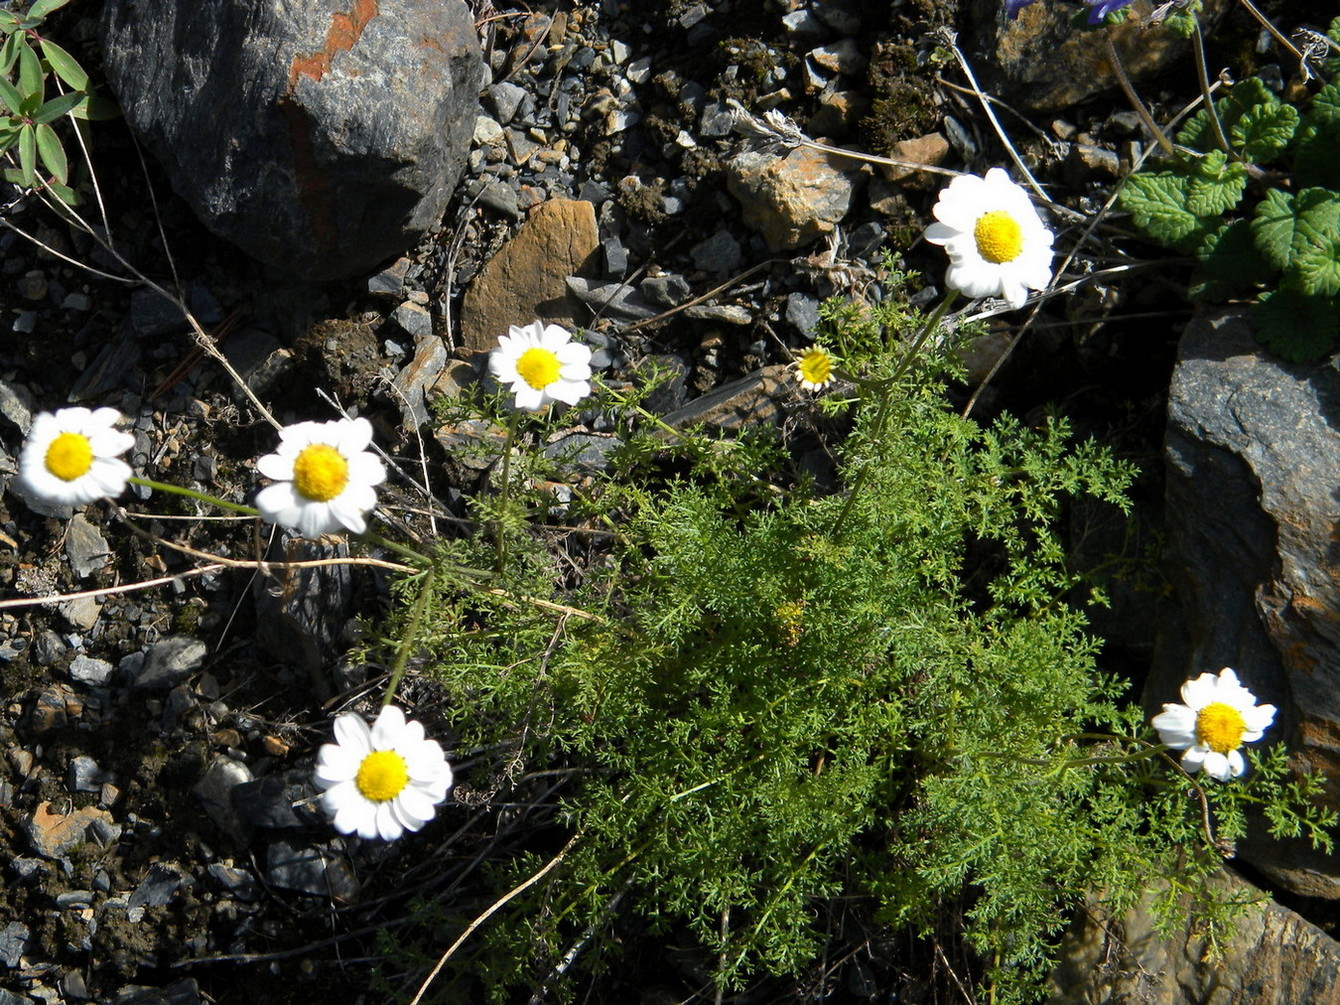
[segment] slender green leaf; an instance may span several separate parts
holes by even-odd
[[[11,33],[17,28],[21,20],[17,14],[7,10],[0,10],[0,32]]]
[[[119,106],[114,102],[100,95],[95,94],[86,96],[84,100],[74,107],[71,114],[77,119],[89,121],[104,121],[117,118],[121,115]]]
[[[5,124],[0,126],[0,155],[11,148],[18,140],[20,129]]]
[[[68,92],[52,99],[43,105],[32,118],[34,122],[39,124],[52,122],[69,112],[83,101],[86,96],[77,92]]]
[[[41,162],[46,169],[46,173],[62,184],[68,183],[68,161],[58,136],[49,124],[41,123],[36,126],[36,143]]]
[[[4,43],[0,48],[0,71],[7,75],[11,72],[18,55],[20,42],[20,35],[10,34],[5,37]]]
[[[64,203],[69,206],[74,206],[79,204],[81,200],[77,193],[70,186],[54,182],[48,185],[49,191]]]
[[[68,4],[71,0],[37,0],[30,7],[28,11],[29,18],[43,19],[54,11]]]
[[[53,72],[70,87],[80,91],[86,90],[88,83],[88,76],[76,59],[65,50],[48,39],[42,39],[41,44],[43,56]]]
[[[23,184],[22,172],[16,168],[8,168],[3,170],[0,174],[6,182],[20,188]]]
[[[31,101],[34,95],[39,96],[35,107],[40,106],[44,93],[44,76],[39,58],[34,50],[25,42],[20,46],[18,64],[18,86],[26,101]]]
[[[37,187],[35,131],[33,127],[25,124],[21,129],[19,139],[20,167],[22,174],[22,186],[29,189]]]
[[[13,116],[22,116],[23,97],[11,82],[0,76],[0,99],[8,109]]]

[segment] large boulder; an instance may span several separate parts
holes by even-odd
[[[258,259],[310,279],[343,278],[363,273],[409,247],[441,216],[464,167],[476,116],[482,64],[472,14],[461,0],[106,0],[101,25],[108,79],[134,132],[162,163],[174,187],[210,229]]]
[[[1197,317],[1184,332],[1170,390],[1166,439],[1166,571],[1172,588],[1158,625],[1154,662],[1144,698],[1151,712],[1177,697],[1184,679],[1231,665],[1260,701],[1274,703],[1280,711],[1266,741],[1288,740],[1295,768],[1328,776],[1327,803],[1340,808],[1340,514],[1340,356],[1311,367],[1280,362],[1258,345],[1240,311],[1226,310]],[[1340,858],[1317,855],[1301,842],[1280,843],[1256,832],[1238,845],[1238,854],[1278,883],[1306,896],[1340,898]]]

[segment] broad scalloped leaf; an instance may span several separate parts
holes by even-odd
[[[1241,219],[1222,225],[1207,235],[1195,253],[1202,263],[1188,290],[1191,299],[1216,301],[1245,292],[1267,277],[1270,271],[1253,242],[1249,222]]]
[[[1340,122],[1340,85],[1329,83],[1323,87],[1314,95],[1308,110],[1308,120],[1317,123],[1325,123]]]
[[[1310,116],[1297,135],[1293,157],[1294,181],[1300,188],[1319,187],[1340,191],[1340,117],[1330,121],[1312,121]]]
[[[1233,85],[1225,96],[1216,101],[1214,106],[1222,129],[1226,137],[1231,137],[1232,131],[1243,115],[1256,106],[1265,106],[1270,109],[1277,108],[1280,104],[1279,100],[1259,78],[1251,77]],[[1218,149],[1218,143],[1211,125],[1207,109],[1201,107],[1186,123],[1176,136],[1178,144],[1203,152]]]
[[[1340,198],[1334,193],[1320,189],[1309,189],[1299,194],[1293,205],[1299,217],[1295,229],[1295,249],[1284,281],[1293,280],[1299,290],[1308,295],[1334,296],[1340,293]],[[1325,197],[1318,198],[1312,193],[1319,193]]]
[[[1300,116],[1296,108],[1287,104],[1263,105],[1257,104],[1246,110],[1229,131],[1230,144],[1247,160],[1256,164],[1266,164],[1280,157],[1287,148],[1298,128]]]
[[[1182,174],[1169,171],[1155,171],[1130,175],[1118,198],[1121,206],[1130,213],[1137,228],[1153,239],[1165,245],[1176,245],[1196,236],[1206,229],[1206,223],[1187,209],[1191,180]]]
[[[1222,216],[1235,207],[1241,199],[1247,183],[1247,171],[1241,163],[1228,161],[1227,157],[1222,151],[1214,150],[1195,162],[1193,175],[1189,180],[1186,209],[1197,217]]]
[[[1256,246],[1266,260],[1275,268],[1286,270],[1295,256],[1311,248],[1326,248],[1331,235],[1340,234],[1340,196],[1326,188],[1312,187],[1291,195],[1281,189],[1271,189],[1257,206],[1251,227]]]
[[[1340,308],[1333,297],[1306,296],[1294,290],[1282,289],[1262,294],[1259,303],[1252,306],[1249,315],[1259,341],[1281,358],[1296,363],[1312,363],[1328,355],[1340,340]]]
[[[1294,208],[1294,196],[1280,189],[1271,189],[1257,206],[1250,226],[1254,242],[1259,252],[1272,268],[1282,270],[1287,266],[1293,254],[1296,220]]]

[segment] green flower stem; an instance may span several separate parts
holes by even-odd
[[[496,559],[496,572],[500,577],[505,572],[506,562],[506,535],[505,528],[507,511],[510,505],[511,473],[511,458],[518,432],[521,413],[514,410],[509,416],[507,426],[507,438],[504,447],[502,473],[502,483],[498,507],[498,518],[494,522],[494,528]]]
[[[958,296],[958,290],[950,289],[909,345],[892,376],[878,383],[876,392],[879,396],[878,408],[871,430],[871,440],[876,443],[882,438],[898,382],[918,355],[930,335],[938,329],[944,317]],[[858,474],[834,526],[834,536],[839,537],[856,500],[875,465],[869,461]]]
[[[382,700],[382,707],[390,704],[394,699],[396,692],[407,667],[410,652],[418,640],[428,603],[436,581],[436,569],[430,568],[423,573],[423,581],[410,612],[410,617],[396,653],[386,691]]]
[[[260,516],[259,512],[256,508],[230,502],[208,494],[168,483],[164,483],[135,476],[127,479],[128,483],[209,503],[224,509],[251,516]]]

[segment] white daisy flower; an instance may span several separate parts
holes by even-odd
[[[357,833],[363,839],[397,840],[405,831],[417,831],[435,815],[435,807],[444,801],[453,783],[453,773],[438,742],[426,738],[421,723],[406,720],[400,708],[390,705],[383,707],[371,728],[353,712],[339,715],[333,725],[336,742],[321,746],[313,779],[324,791],[320,800],[338,832]]]
[[[925,240],[943,246],[951,259],[945,284],[971,298],[994,296],[1003,297],[1014,309],[1024,305],[1029,289],[1042,290],[1050,284],[1054,234],[1044,225],[1025,191],[1011,181],[1003,168],[991,168],[983,178],[971,174],[957,177],[942,191],[932,212],[938,221],[925,228]]]
[[[490,353],[489,365],[492,374],[515,394],[515,408],[535,412],[556,400],[573,405],[591,393],[591,350],[584,344],[571,341],[571,333],[556,325],[544,325],[538,320],[525,327],[510,326],[509,334],[499,337],[499,346]]]
[[[1188,772],[1203,771],[1221,782],[1245,773],[1246,763],[1240,749],[1241,744],[1258,741],[1273,722],[1277,709],[1271,704],[1256,705],[1253,693],[1241,685],[1233,668],[1223,668],[1217,676],[1207,672],[1183,684],[1181,694],[1184,704],[1165,702],[1163,712],[1152,718],[1152,724],[1159,734],[1160,741],[1173,749],[1184,750],[1182,765]]]
[[[21,453],[18,466],[20,486],[31,496],[47,502],[77,507],[101,498],[113,498],[123,492],[133,469],[118,457],[134,445],[134,435],[113,428],[122,417],[114,408],[104,407],[93,410],[83,407],[72,407],[36,415]]]
[[[804,352],[795,365],[795,375],[802,388],[813,391],[821,390],[835,379],[834,367],[835,363],[834,357],[826,350],[819,346],[812,346]]]
[[[362,417],[324,422],[305,421],[280,429],[280,447],[257,461],[257,471],[278,482],[260,491],[254,502],[263,519],[292,529],[308,539],[345,529],[359,534],[366,530],[365,514],[377,504],[373,487],[385,481],[386,471],[375,455],[365,449],[372,441],[372,426]]]

